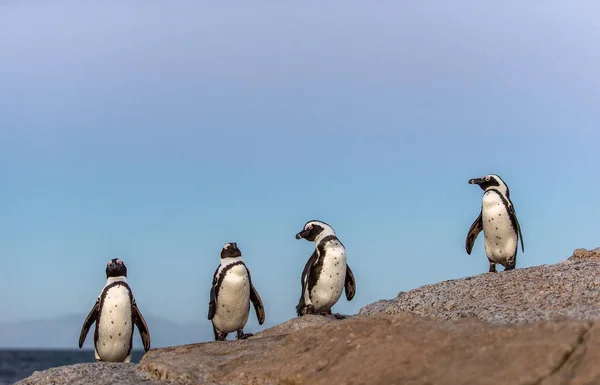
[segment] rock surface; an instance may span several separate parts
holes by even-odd
[[[425,286],[399,295],[396,299],[380,301],[362,308],[359,315],[342,320],[314,315],[295,318],[241,341],[211,342],[151,350],[144,356],[139,365],[96,363],[74,365],[38,372],[18,385],[65,384],[283,384],[287,385],[302,384],[495,384],[585,385],[600,384],[600,292],[600,248],[590,251],[577,249],[571,258],[556,265],[517,269],[509,272],[491,273]]]
[[[407,313],[393,315],[381,314],[334,322],[302,329],[297,332],[224,343],[206,343],[149,352],[140,362],[140,369],[151,373],[152,378],[169,380],[184,384],[429,384],[534,384],[550,380],[558,373],[566,379],[582,376],[600,381],[600,365],[595,365],[593,359],[600,351],[600,340],[591,341],[591,329],[597,336],[598,328],[584,321],[567,321],[514,325],[492,325],[473,319],[450,322],[443,322]]]
[[[592,250],[588,250],[581,248],[575,250],[573,254],[568,260],[574,261],[583,260],[587,260],[600,261],[600,248],[596,248]]]
[[[136,364],[95,362],[93,363],[78,364],[53,368],[40,372],[35,372],[29,377],[16,383],[20,385],[36,385],[40,384],[67,385],[84,385],[99,384],[103,385],[116,384],[128,385],[133,384],[160,385],[160,383],[151,380],[149,374],[138,370]]]
[[[401,293],[394,300],[382,300],[364,307],[360,310],[359,315],[372,315],[378,313],[396,314],[405,310],[416,314],[448,320],[453,320],[469,317],[495,323],[518,323],[565,318],[584,320],[600,319],[600,260],[596,260],[597,251],[583,253],[580,248],[566,261],[553,265],[545,265],[496,273],[485,273],[478,276],[446,281]]]

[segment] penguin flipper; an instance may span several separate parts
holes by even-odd
[[[317,259],[318,259],[318,254],[316,248],[315,250],[311,256],[306,263],[302,273],[301,279],[301,283],[303,287],[303,290],[306,284],[307,280],[308,275],[309,277],[311,267],[315,264]]]
[[[483,229],[482,213],[480,210],[480,213],[476,220],[472,224],[467,235],[465,245],[467,253],[470,255],[476,239],[478,235]]]
[[[208,319],[211,320],[212,320],[215,314],[216,310],[216,302],[214,298],[215,296],[214,292],[214,288],[211,288],[210,295],[211,298],[209,302],[209,306]]]
[[[79,348],[83,348],[82,347],[91,326],[97,319],[100,301],[100,298],[98,298],[95,304],[87,316],[84,322],[80,333],[79,344]]]
[[[297,316],[302,316],[302,309],[303,309],[305,305],[303,295],[302,295],[297,306],[296,305],[296,310]]]
[[[132,305],[133,311],[133,320],[138,329],[143,343],[144,349],[147,352],[150,348],[150,336],[148,327],[137,305],[134,300]]]
[[[522,248],[522,252],[524,252],[524,247],[523,238],[520,225],[517,218],[516,213],[514,209],[514,206],[511,204],[509,207],[509,213],[511,217],[511,218],[516,225],[519,236],[521,242]]]
[[[259,324],[260,325],[264,324],[265,318],[265,313],[263,304],[258,292],[252,283],[249,269],[246,267],[247,272],[250,285],[250,299],[253,303]]]
[[[219,268],[217,268],[213,276],[213,281],[210,292],[209,308],[208,317],[209,320],[212,320],[215,315],[216,311],[216,292],[215,287],[217,283],[217,274],[219,270]]]
[[[348,265],[346,265],[345,287],[345,289],[346,297],[348,301],[352,300],[355,294],[356,290],[356,286],[355,279],[353,273]]]
[[[304,307],[306,306],[305,299],[304,299],[308,284],[308,279],[310,272],[312,266],[317,263],[318,255],[316,248],[313,253],[306,263],[302,273],[301,280],[301,284],[302,288],[301,295],[298,305],[296,306],[297,314],[298,316],[302,316]]]

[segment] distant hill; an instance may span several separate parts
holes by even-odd
[[[46,348],[77,349],[80,330],[87,313],[85,314],[73,314],[53,318],[29,320],[16,323],[10,323],[0,324],[0,348]],[[145,319],[150,330],[151,338],[151,348],[164,347],[210,341],[214,340],[212,326],[209,320],[203,317],[195,324],[176,323],[166,319],[147,315]],[[277,324],[268,318],[262,326],[258,326],[253,310],[245,329],[246,332],[255,332],[273,326]],[[93,336],[95,324],[91,326],[85,342],[84,349],[93,349]],[[143,346],[137,328],[134,331],[134,349],[142,350]],[[235,339],[235,332],[228,336],[228,340]]]
[[[88,314],[73,314],[54,318],[31,320],[14,323],[0,324],[0,347],[31,348],[78,348],[78,340],[82,324]],[[146,321],[150,330],[152,348],[208,341],[214,338],[209,321],[196,324],[180,324],[165,319],[147,316]],[[94,325],[92,325],[85,341],[84,348],[93,349],[93,341]],[[134,349],[143,349],[137,328],[134,332]]]

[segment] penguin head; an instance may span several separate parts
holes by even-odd
[[[124,262],[117,258],[114,258],[107,263],[106,272],[107,278],[114,277],[127,277],[127,269],[124,263]]]
[[[486,191],[491,188],[494,188],[505,194],[508,198],[510,194],[508,186],[505,183],[501,178],[501,177],[495,174],[491,174],[480,178],[475,178],[468,181],[469,184],[475,184],[479,185],[482,190]]]
[[[301,239],[303,238],[309,241],[313,242],[319,237],[326,235],[336,235],[332,227],[326,223],[321,221],[316,220],[312,220],[305,224],[303,230],[296,235],[296,239]]]
[[[242,255],[240,250],[235,242],[231,242],[224,245],[221,251],[221,259],[241,257]]]

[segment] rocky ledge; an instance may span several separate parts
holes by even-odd
[[[493,323],[521,323],[563,318],[583,320],[600,320],[600,248],[592,250],[577,249],[569,259],[557,264],[523,268],[497,273],[485,273],[477,276],[441,282],[436,284],[423,286],[408,292],[402,292],[393,300],[382,300],[366,306],[360,310],[360,315],[372,315],[380,312],[391,314],[407,311],[415,314],[447,320],[454,320],[470,317]]]
[[[98,363],[73,365],[38,372],[17,384],[235,384],[480,384],[510,384],[571,385],[600,384],[600,281],[600,249],[589,251],[578,249],[571,258],[558,264],[519,269],[495,274],[491,273],[426,286],[404,293],[392,300],[381,301],[364,307],[358,315],[342,320],[311,315],[290,320],[242,341],[210,342],[150,350],[138,365]]]

